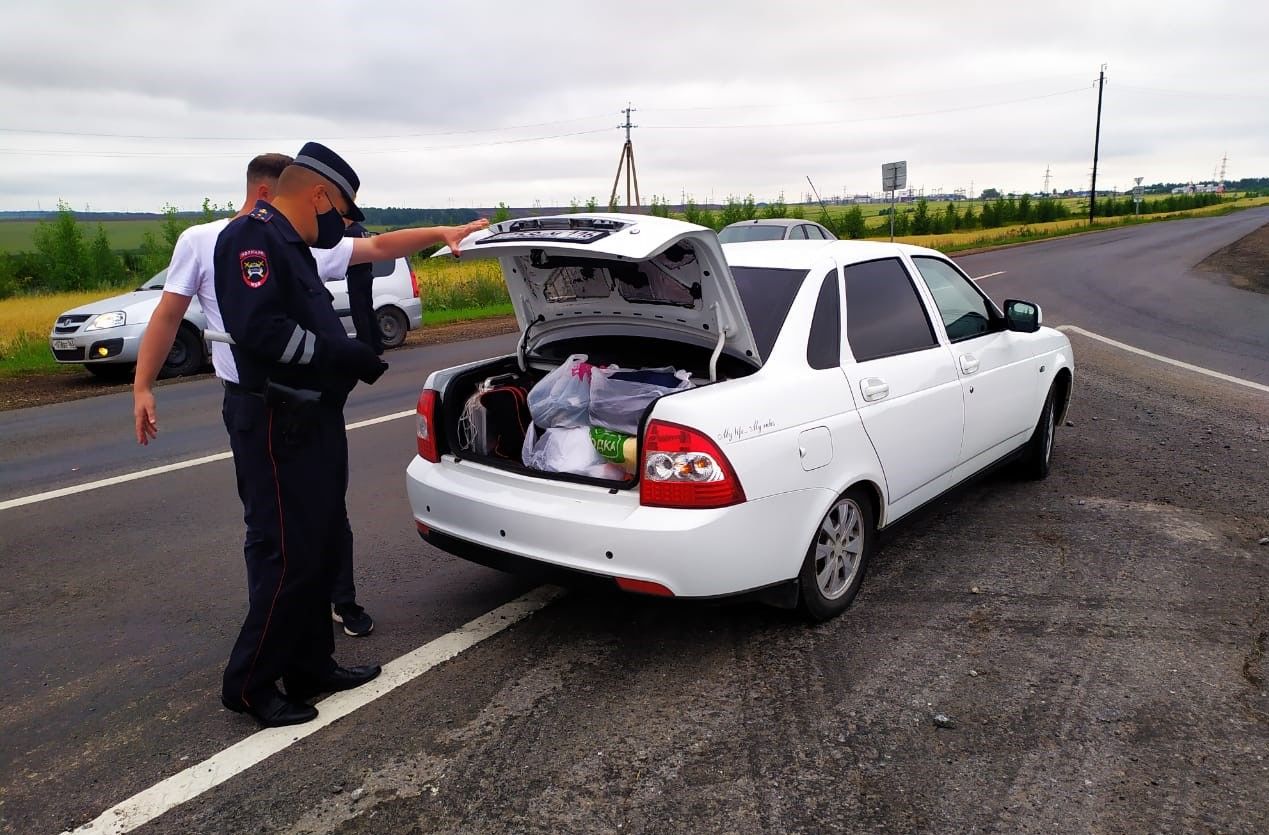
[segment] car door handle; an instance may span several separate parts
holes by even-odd
[[[959,360],[961,371],[965,374],[974,374],[979,368],[979,361],[971,354],[965,354],[960,356]]]
[[[889,390],[888,384],[883,379],[873,377],[862,380],[860,384],[861,393],[866,401],[871,402],[883,399],[888,396]]]

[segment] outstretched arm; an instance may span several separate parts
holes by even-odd
[[[459,255],[460,242],[471,233],[486,228],[489,224],[487,219],[482,218],[460,226],[437,226],[395,230],[370,237],[353,239],[353,249],[351,263],[355,264],[410,256],[434,244],[448,245],[455,256]]]

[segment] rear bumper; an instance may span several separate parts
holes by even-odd
[[[422,304],[420,299],[416,298],[403,298],[396,303],[405,314],[408,321],[410,330],[415,330],[422,327]]]
[[[708,598],[748,593],[796,578],[822,506],[832,501],[828,491],[810,490],[781,494],[725,508],[700,511],[639,506],[637,490],[611,491],[604,487],[555,481],[500,470],[447,457],[438,465],[416,457],[407,468],[407,490],[415,522],[428,530],[427,538],[442,549],[481,563],[526,561],[595,577],[640,580],[666,586],[675,596]]]
[[[545,563],[473,543],[425,527],[419,522],[419,532],[422,539],[442,551],[493,569],[516,574],[537,582],[608,592],[617,587],[613,576],[599,575]],[[705,598],[697,597],[688,600],[719,599],[731,602],[753,601],[790,610],[798,605],[799,591],[796,578],[758,588],[736,593]]]

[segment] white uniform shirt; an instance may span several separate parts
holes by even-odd
[[[163,290],[188,298],[197,296],[207,321],[207,330],[224,332],[223,320],[215,294],[214,273],[214,252],[217,239],[232,219],[222,219],[189,227],[179,237],[174,249]],[[319,276],[324,281],[341,279],[345,276],[352,257],[354,238],[344,238],[332,249],[312,248]],[[218,377],[229,382],[240,382],[229,344],[212,342],[213,367]]]

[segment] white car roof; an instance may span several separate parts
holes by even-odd
[[[842,264],[847,264],[898,256],[902,252],[911,255],[942,255],[935,250],[910,245],[878,241],[841,240],[834,241],[797,240],[778,240],[731,243],[723,245],[724,254],[730,266],[738,267],[794,269],[810,269],[827,256]]]

